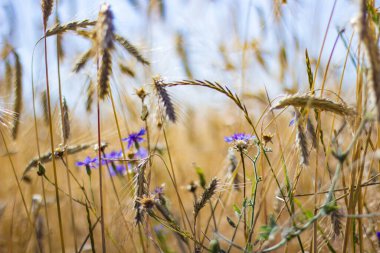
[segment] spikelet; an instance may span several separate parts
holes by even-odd
[[[331,217],[331,223],[333,227],[334,234],[333,237],[334,239],[340,236],[340,235],[342,228],[342,216],[343,216],[340,210],[339,209],[337,210],[333,210],[335,211],[331,212],[330,219]]]
[[[41,0],[41,6],[43,14],[43,18],[44,26],[46,27],[47,22],[49,17],[51,14],[53,6],[53,0]]]
[[[295,107],[296,117],[297,126],[296,131],[296,144],[300,154],[300,164],[303,165],[307,166],[309,163],[309,155],[307,147],[307,142],[303,126],[302,127],[303,122],[300,118],[301,116],[300,112]]]
[[[91,112],[93,101],[93,97],[95,92],[94,90],[94,86],[92,81],[91,79],[88,85],[87,90],[86,106],[86,110],[87,112]]]
[[[123,74],[125,74],[132,77],[135,77],[135,73],[130,67],[125,64],[121,62],[119,64],[119,68]]]
[[[219,181],[215,178],[213,178],[210,183],[206,188],[202,195],[201,196],[194,204],[194,217],[197,217],[201,209],[204,207],[208,200],[210,200],[214,194],[215,194],[218,182]]]
[[[369,61],[370,65],[369,72],[369,76],[370,88],[374,91],[376,99],[377,109],[378,121],[380,121],[380,58],[380,54],[376,37],[373,35],[377,33],[374,31],[370,31],[370,27],[367,9],[369,6],[369,2],[367,6],[367,0],[361,0],[361,10],[358,25],[359,30],[360,38],[364,43]]]
[[[159,77],[155,77],[154,79],[153,77],[153,85],[156,95],[162,103],[165,110],[165,112],[170,121],[174,122],[175,123],[177,118],[175,113],[174,106],[169,94],[168,93],[164,86],[163,80]]]
[[[131,44],[127,39],[119,35],[115,34],[114,36],[116,41],[126,50],[132,55],[140,62],[143,64],[148,65],[150,64],[149,61],[144,58],[139,52],[136,47]]]
[[[92,48],[91,48],[80,56],[76,62],[73,69],[73,72],[78,73],[85,65],[88,61],[91,56],[93,56],[93,52]]]
[[[94,26],[96,23],[96,21],[92,21],[85,19],[86,20],[76,21],[72,21],[68,23],[62,24],[56,23],[53,27],[48,29],[46,32],[46,36],[50,36],[58,34],[61,34],[68,31],[74,31],[78,29],[79,28],[85,28],[89,26]]]
[[[104,99],[108,95],[109,91],[109,81],[112,68],[111,50],[113,49],[113,33],[114,29],[113,24],[113,15],[110,8],[109,4],[103,4],[101,7],[96,25],[96,38],[98,53],[98,61],[99,65],[98,74],[98,95],[100,99]]]
[[[296,94],[294,95],[289,95],[282,99],[276,104],[272,108],[272,110],[276,109],[280,109],[289,106],[299,107],[304,108],[308,107],[317,109],[323,111],[327,111],[344,116],[355,116],[356,112],[353,108],[341,103],[337,103],[325,98],[317,98],[313,96],[307,94],[303,95]]]
[[[62,34],[57,34],[57,38],[56,36],[57,42],[57,49],[58,55],[60,58],[61,59],[65,58],[64,57],[63,41],[63,37]],[[55,18],[56,23],[60,23],[59,18],[58,14],[57,16],[56,14],[56,20]]]
[[[309,86],[310,90],[313,90],[313,79],[314,81],[313,73],[311,67],[310,59],[308,53],[307,48],[305,51],[305,55],[307,71],[308,76]]]
[[[68,155],[76,154],[91,147],[93,145],[87,144],[83,144],[81,145],[76,145],[68,146],[55,150],[54,154],[56,158],[58,158],[62,156],[65,151]],[[28,164],[24,170],[23,175],[24,176],[33,168],[38,166],[39,164],[43,164],[48,162],[52,160],[52,156],[51,152],[46,152],[48,153],[43,154],[39,157],[36,157],[31,160]]]
[[[48,109],[47,96],[46,91],[43,91],[41,94],[41,103],[43,112],[43,116],[45,124],[49,124],[49,118]]]
[[[7,59],[5,62],[5,86],[7,94],[11,89],[12,85],[12,67],[9,61]]]
[[[22,108],[22,67],[19,56],[14,50],[13,52],[15,59],[15,66],[14,83],[15,81],[14,87],[15,91],[14,98],[14,106],[13,111],[15,112],[15,116],[13,124],[12,133],[13,140],[14,139],[16,139],[18,132],[19,125],[20,115]]]
[[[310,118],[308,116],[307,120],[306,127],[308,135],[311,139],[312,140],[312,144],[313,148],[316,148],[317,146],[317,140],[316,131],[314,126]]]
[[[144,214],[143,210],[144,211],[141,207],[141,203],[140,200],[147,194],[146,183],[145,174],[145,170],[147,163],[147,159],[139,163],[137,167],[137,176],[135,190],[135,203],[134,208],[136,212],[135,219],[136,224],[140,224],[143,220]]]
[[[63,143],[66,143],[70,136],[70,129],[69,114],[69,110],[67,104],[66,98],[64,97],[63,96],[62,103],[62,113],[61,117],[63,122],[61,122],[62,126],[61,125],[62,131],[62,135]]]

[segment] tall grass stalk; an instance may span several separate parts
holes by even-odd
[[[37,152],[39,160],[40,160],[41,156],[40,146],[38,128],[37,117],[36,113],[35,92],[33,68],[34,51],[33,49],[32,63],[31,67],[32,91],[32,98],[33,114],[33,118],[35,134],[37,150]],[[48,243],[49,251],[53,250],[52,249],[52,246],[50,228],[49,214],[48,213],[46,197],[46,192],[44,180],[44,177],[40,177],[41,179],[42,197],[43,195],[44,208],[46,220]]]
[[[59,103],[61,119],[62,137],[62,143],[64,147],[67,145],[67,138],[69,137],[65,135],[70,133],[65,133],[65,124],[69,124],[69,122],[65,122],[64,107],[63,102],[64,104],[64,98],[62,94],[61,76],[60,63],[60,49],[62,45],[60,45],[61,41],[60,41],[57,33],[56,40],[56,50],[57,72],[58,83],[59,99]],[[74,211],[73,206],[72,193],[71,182],[69,172],[67,167],[66,172],[67,184],[69,192],[69,198],[71,222],[73,236],[74,248],[76,253],[78,251],[77,242],[77,233],[76,229]],[[58,12],[59,0],[56,0],[56,21],[58,24]],[[64,157],[66,165],[68,166],[68,156],[65,148],[64,150]]]
[[[49,125],[50,141],[51,153],[54,154],[55,147],[54,143],[53,128],[52,115],[51,108],[50,89],[49,82],[48,57],[47,50],[46,25],[46,21],[44,21],[44,34],[45,32],[44,41],[44,50],[45,66],[46,88],[47,101],[48,105]],[[57,206],[57,212],[59,224],[59,228],[61,247],[61,251],[64,253],[65,251],[65,247],[63,231],[63,227],[61,213],[60,199],[59,195],[58,186],[58,181],[56,163],[55,158],[56,157],[52,156],[53,169],[54,175],[55,190],[55,194]]]
[[[36,235],[35,233],[34,224],[26,203],[25,197],[22,191],[20,182],[18,178],[14,164],[10,154],[6,140],[2,130],[0,127],[0,133],[9,161],[11,165],[12,171],[15,178],[18,190],[22,199],[23,206],[25,210],[27,217],[28,221],[30,224],[34,235]],[[41,251],[41,249],[38,250]]]

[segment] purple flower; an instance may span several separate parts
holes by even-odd
[[[138,146],[138,142],[139,143],[145,140],[141,137],[144,135],[145,135],[146,130],[144,128],[140,128],[142,129],[138,132],[132,133],[126,138],[121,139],[126,142],[128,142],[128,149],[134,144],[136,146]]]
[[[135,157],[139,159],[144,159],[144,158],[148,157],[148,151],[144,148],[140,147],[136,153],[135,152]]]
[[[82,161],[80,161],[76,162],[76,166],[85,166],[91,168],[96,168],[98,164],[98,159],[96,158],[92,159],[92,158],[88,156]]]
[[[380,231],[377,231],[376,234],[378,241],[380,247]]]
[[[165,185],[163,183],[161,186],[157,186],[154,190],[154,192],[156,195],[160,195],[164,193],[164,189]]]
[[[104,161],[102,158],[102,164],[110,163],[114,161],[115,160],[120,159],[124,156],[123,155],[122,151],[116,152],[118,151],[113,151],[107,154],[105,154],[104,159]]]
[[[249,142],[253,139],[257,137],[254,136],[249,134],[241,133],[236,133],[231,136],[226,137],[224,138],[227,143],[232,143],[234,148],[239,151],[241,152],[247,150],[247,149],[251,143]]]
[[[110,176],[112,177],[118,175],[125,175],[127,171],[125,166],[123,165],[117,165],[113,168],[110,168]]]
[[[248,142],[252,139],[256,137],[254,136],[249,134],[241,133],[236,133],[231,136],[225,137],[224,140],[228,143],[239,141],[243,141]]]

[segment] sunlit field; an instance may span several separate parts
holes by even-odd
[[[0,4],[0,252],[164,252],[290,252],[380,252],[380,128],[380,55],[379,42],[380,20],[379,3],[372,0],[317,0],[124,0],[102,1],[44,0],[40,1],[2,0]]]

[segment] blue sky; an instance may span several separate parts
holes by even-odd
[[[180,32],[184,34],[185,42],[194,78],[217,81],[228,85],[238,92],[243,82],[241,69],[242,59],[242,41],[257,42],[267,64],[266,71],[255,60],[253,51],[249,49],[246,55],[248,67],[245,73],[244,84],[251,90],[260,90],[265,86],[270,87],[270,92],[272,97],[282,93],[281,85],[290,86],[297,82],[305,91],[307,87],[307,78],[304,61],[304,51],[306,47],[311,57],[316,58],[321,47],[323,36],[333,4],[333,0],[287,0],[288,4],[280,6],[283,15],[280,21],[276,20],[273,1],[249,0],[166,0],[166,17],[163,21],[156,12],[148,18],[147,11],[147,1],[137,0],[139,7],[133,6],[129,0],[113,0],[108,2],[111,6],[117,31],[135,44],[152,63],[152,69],[144,71],[141,65],[136,64],[138,75],[137,79],[123,78],[121,82],[129,87],[138,87],[151,81],[149,76],[159,74],[170,80],[188,79],[176,52],[175,35]],[[32,53],[35,43],[42,36],[40,0],[1,0],[0,5],[0,24],[7,24],[0,27],[0,43],[4,43],[4,38],[10,36],[11,42],[22,57],[24,69],[24,95],[30,98],[31,90],[31,65]],[[90,47],[88,43],[77,38],[71,33],[64,36],[65,49],[67,56],[62,65],[62,79],[64,86],[64,93],[72,100],[78,96],[87,78],[87,74],[95,76],[94,65],[86,65],[85,74],[74,75],[71,71],[76,56]],[[346,28],[346,37],[353,31],[349,21],[357,14],[356,1],[338,0],[321,64],[326,63],[337,34],[336,27]],[[89,0],[60,0],[59,15],[62,22],[86,19],[96,19],[101,1]],[[37,47],[33,64],[37,89],[41,91],[44,87],[43,56],[43,46],[41,42]],[[278,80],[279,67],[277,57],[281,45],[285,46],[291,70],[287,72],[282,83]],[[214,97],[208,91],[187,89],[185,94],[175,91],[175,98],[188,100],[189,94],[206,94],[198,97],[197,103],[205,103]],[[339,40],[332,62],[333,67],[338,69],[342,66],[345,54],[345,47]],[[55,38],[49,39],[51,79],[52,83],[56,82],[56,65],[54,57]],[[226,71],[219,48],[223,44],[228,49],[227,54],[237,69],[236,71]],[[122,57],[129,61],[130,57],[123,52]],[[356,80],[347,80],[346,87]],[[116,69],[113,74],[118,77],[119,73]],[[52,88],[53,98],[57,90]],[[50,26],[55,22],[51,16]],[[116,53],[113,59],[116,59],[120,53]],[[298,42],[298,51],[294,37]],[[354,70],[349,65],[348,70]]]

